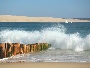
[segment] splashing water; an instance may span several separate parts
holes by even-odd
[[[49,28],[43,28],[42,30],[34,31],[36,30],[32,31],[18,30],[8,30],[10,29],[0,31],[0,41],[1,43],[6,42],[19,42],[25,44],[31,43],[35,43],[40,42],[40,43],[45,42],[50,43],[52,46],[52,48],[68,49],[69,49],[77,51],[90,50],[90,40],[89,42],[90,38],[90,34],[83,38],[82,38],[78,32],[76,33],[71,34],[67,34],[66,31],[67,31],[65,27],[61,25],[57,25],[59,26],[47,27]]]

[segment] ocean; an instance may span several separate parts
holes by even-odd
[[[90,62],[90,22],[86,23],[88,22],[81,22],[67,23],[61,22],[63,23],[47,22],[42,23],[40,22],[30,22],[32,23],[24,22],[18,22],[20,23],[16,22],[11,23],[9,22],[0,22],[0,43],[9,42],[16,43],[14,42],[25,44],[42,43],[47,43],[51,44],[51,46],[48,50],[35,53],[31,54],[32,53],[24,55],[19,55],[12,57],[11,57],[8,59],[3,61],[10,62],[16,62],[20,61],[31,62]]]

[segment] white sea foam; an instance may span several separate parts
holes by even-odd
[[[9,59],[7,58],[2,58],[4,59],[0,59],[0,62],[5,62]]]
[[[64,26],[60,25],[58,26],[51,27],[49,28],[45,28],[40,31],[32,31],[18,30],[4,30],[0,32],[0,42],[19,42],[25,44],[31,43],[35,43],[40,42],[41,43],[42,42],[46,42],[52,44],[52,48],[68,49],[71,49],[77,51],[90,50],[90,34],[83,38],[82,38],[78,32],[73,34],[66,34],[66,28],[65,30]]]

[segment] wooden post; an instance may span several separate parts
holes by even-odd
[[[28,45],[17,43],[0,43],[0,58],[4,58],[9,57],[13,55],[16,56],[14,55],[20,54],[32,52],[35,52],[48,49],[48,48],[52,45],[47,43],[43,43],[29,44]]]
[[[36,52],[36,44],[33,44],[33,51]]]
[[[1,59],[6,57],[6,52],[5,47],[5,43],[0,43],[0,57]]]
[[[20,54],[23,54],[24,52],[24,44],[20,44]]]
[[[24,53],[26,53],[26,46],[27,45],[23,44],[24,48],[23,51],[24,49]]]
[[[20,54],[20,43],[12,43],[13,45],[13,49],[14,47],[13,52],[14,50],[14,55],[19,54]]]
[[[41,45],[41,43],[36,43],[37,47],[37,51],[41,51],[42,50]]]
[[[31,46],[31,52],[34,52],[34,48],[33,44],[29,45]]]
[[[7,48],[6,49],[7,57],[9,57],[13,55],[13,44],[11,43],[5,43],[5,45]]]

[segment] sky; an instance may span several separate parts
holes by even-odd
[[[38,17],[50,17],[65,18],[90,18],[90,0],[0,0],[0,15],[12,15],[23,16]]]

